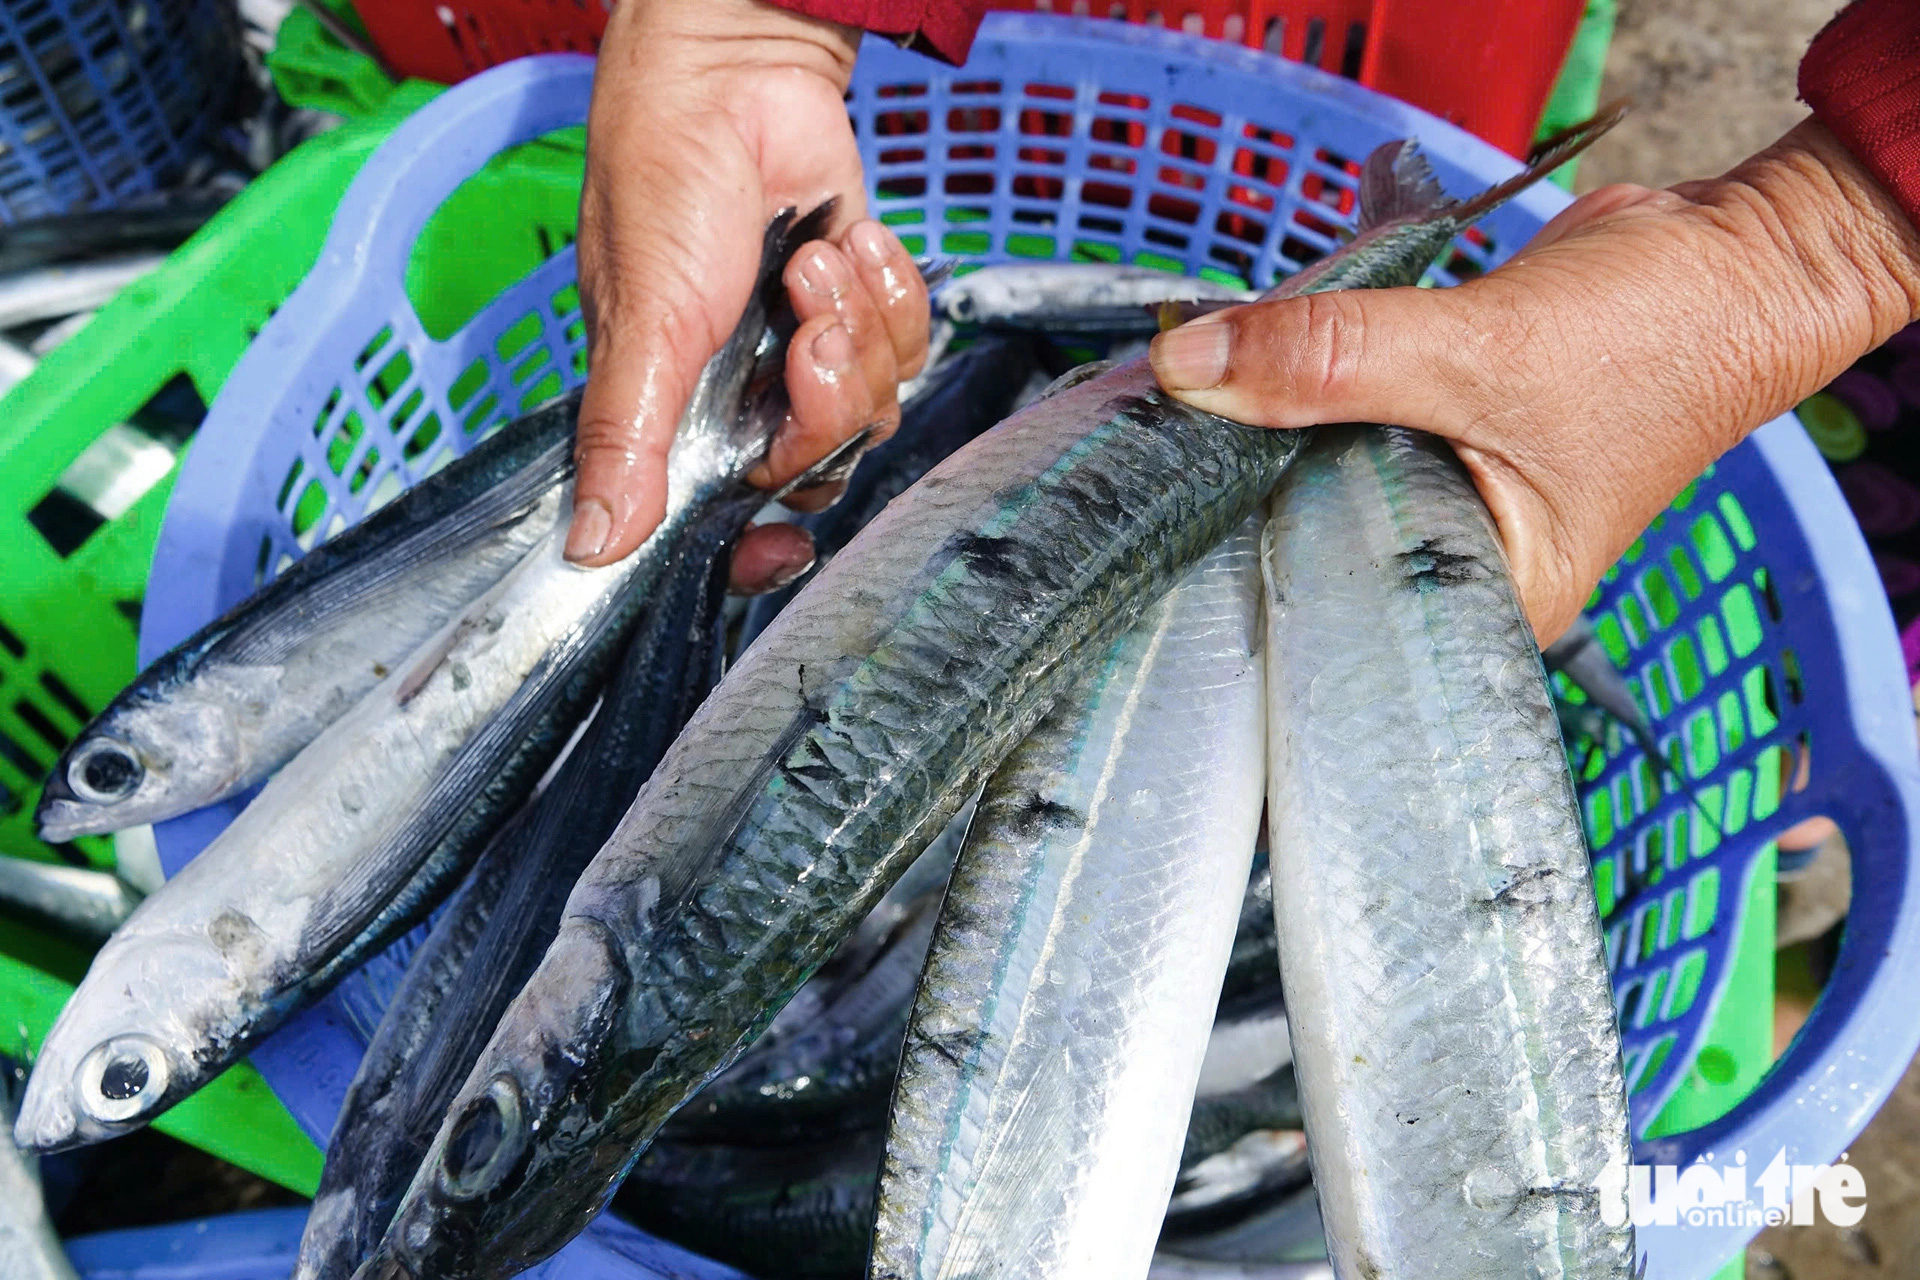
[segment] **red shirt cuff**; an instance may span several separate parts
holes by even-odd
[[[1799,93],[1821,122],[1876,178],[1920,227],[1920,4],[1912,0],[1859,0],[1841,13],[1816,37],[1799,68]]]
[[[779,8],[828,21],[859,27],[869,32],[899,39],[956,65],[964,62],[986,8],[986,0],[769,0]]]

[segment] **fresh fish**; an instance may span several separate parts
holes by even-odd
[[[512,423],[470,452],[302,557],[264,587],[152,663],[67,747],[45,786],[36,816],[43,839],[56,842],[162,820],[237,794],[263,780],[331,724],[515,566],[554,528],[571,468],[571,440],[580,398],[576,392]]]
[[[1315,1261],[1287,1262],[1211,1262],[1184,1258],[1170,1254],[1156,1254],[1148,1273],[1148,1280],[1336,1280],[1330,1263]]]
[[[166,260],[163,254],[145,252],[118,255],[80,264],[42,267],[0,278],[0,330],[96,308],[111,300],[121,289],[151,273]]]
[[[491,832],[526,796],[589,705],[636,613],[687,531],[744,478],[787,410],[778,348],[792,329],[778,277],[793,249],[814,235],[830,211],[824,207],[802,219],[784,213],[769,226],[760,285],[732,337],[706,368],[669,453],[667,517],[637,552],[611,567],[583,570],[562,558],[569,502],[546,537],[492,589],[304,749],[213,843],[140,907],[102,951],[45,1041],[16,1130],[22,1142],[44,1152],[104,1139],[145,1123],[203,1083],[374,950],[411,926],[465,872]],[[780,338],[761,352],[770,320]]]
[[[932,296],[936,314],[950,321],[990,328],[1015,328],[1055,334],[1152,334],[1158,325],[1151,308],[1165,302],[1249,302],[1259,295],[1246,289],[1145,267],[1099,263],[1010,262],[982,268],[947,282]]]
[[[42,1194],[36,1157],[16,1146],[11,1136],[15,1101],[19,1086],[13,1066],[0,1059],[0,1280],[78,1280],[50,1220]]]
[[[1257,1130],[1301,1130],[1302,1117],[1297,1084],[1290,1063],[1262,1079],[1236,1089],[1212,1093],[1198,1087],[1188,1120],[1180,1166],[1186,1169],[1228,1149],[1246,1135]]]
[[[1255,853],[1253,867],[1221,992],[1221,1017],[1236,1001],[1250,997],[1260,999],[1277,987],[1279,978],[1277,940],[1274,932],[1272,907],[1273,889],[1271,873],[1263,834]]]
[[[0,228],[0,273],[22,272],[62,262],[148,250],[168,251],[180,245],[225,204],[225,193],[197,192],[174,197],[150,205],[99,211],[89,211],[32,219]]]
[[[337,1120],[294,1275],[295,1280],[346,1280],[375,1247],[453,1096],[503,1011],[550,943],[571,885],[613,828],[681,726],[719,678],[725,642],[721,619],[731,547],[766,495],[745,487],[691,530],[590,723],[541,795],[491,843],[470,878],[414,958],[365,1054]]]
[[[847,491],[833,506],[795,521],[812,535],[816,553],[814,568],[786,588],[752,599],[741,625],[739,648],[744,649],[829,559],[890,502],[945,457],[1007,416],[1017,395],[1038,366],[1033,341],[1019,335],[984,335],[966,350],[932,369],[924,386],[902,406],[901,424],[893,437],[871,450],[849,478]]]
[[[1281,967],[1303,1109],[1331,1257],[1341,1279],[1398,1274],[1623,1277],[1633,1275],[1633,1229],[1602,1221],[1604,1172],[1630,1155],[1620,1047],[1583,831],[1541,664],[1491,520],[1449,447],[1433,438],[1386,428],[1320,428],[1275,494],[1265,553],[1270,665],[1270,838]]]
[[[1541,654],[1548,670],[1559,672],[1585,695],[1590,705],[1619,723],[1652,766],[1673,778],[1701,817],[1718,831],[1717,821],[1681,768],[1662,750],[1649,718],[1636,701],[1623,676],[1608,657],[1586,618],[1581,616]],[[1583,717],[1579,726],[1593,743],[1600,746],[1605,740],[1604,723],[1596,726]],[[1568,713],[1557,712],[1564,731],[1568,726]],[[1567,746],[1572,747],[1576,739],[1567,735]]]
[[[0,855],[0,906],[18,909],[80,936],[97,941],[105,938],[124,921],[142,897],[119,877],[109,873]]]
[[[955,871],[913,1013],[897,1084],[869,1273],[876,1280],[928,1280],[985,1274],[1117,1278],[1144,1274],[1179,1165],[1184,1117],[1166,1101],[1194,1095],[1213,1011],[1193,993],[1218,989],[1244,893],[1262,806],[1264,742],[1255,523],[1202,562],[1124,638],[1083,688],[1064,700],[992,777]]]
[[[1145,610],[1257,509],[1298,449],[1300,433],[1246,429],[1165,396],[1142,361],[1041,400],[959,451],[885,509],[764,632],[699,711],[574,891],[555,943],[507,1014],[456,1101],[367,1274],[505,1277],[551,1253],[585,1226],[664,1120],[760,1032],[962,803]],[[1411,218],[1363,235],[1301,274],[1300,291],[1398,280]],[[1532,170],[1480,200],[1446,210],[1453,231],[1539,175]]]
[[[555,946],[506,1016],[391,1227],[372,1275],[395,1267],[438,1276],[511,1274],[578,1232],[658,1125],[772,1017],[1055,699],[1172,583],[1247,517],[1293,455],[1295,433],[1250,430],[1178,405],[1140,363],[1041,402],[968,445],[885,509],[764,632],[699,712],[576,890]]]
[[[671,1119],[665,1134],[680,1139],[765,1142],[807,1134],[820,1136],[853,1118],[884,1124],[884,1104],[896,1077],[910,1009],[956,849],[936,841],[850,938],[781,1011],[764,1036]],[[919,880],[919,891],[892,911],[888,904],[910,880]],[[880,1108],[877,1117],[869,1116],[868,1102]],[[876,945],[868,945],[869,936],[881,929]]]
[[[859,1124],[843,1133],[797,1146],[776,1147],[691,1144],[663,1139],[647,1152],[616,1198],[616,1209],[644,1229],[704,1255],[740,1268],[762,1280],[852,1280],[860,1274],[870,1234],[877,1174],[884,1146],[884,1095]]]
[[[1231,1268],[1246,1267],[1248,1277],[1266,1277],[1265,1267],[1273,1265],[1322,1268],[1312,1274],[1335,1280],[1335,1273],[1327,1258],[1327,1248],[1315,1189],[1309,1185],[1277,1193],[1253,1205],[1233,1222],[1212,1225],[1203,1230],[1181,1230],[1170,1224],[1162,1235],[1152,1277],[1159,1277],[1159,1260],[1176,1260],[1197,1268],[1220,1267],[1219,1271],[1196,1270],[1195,1277],[1221,1276],[1225,1280],[1243,1274]]]
[[[1239,1221],[1245,1213],[1275,1196],[1300,1189],[1311,1183],[1306,1134],[1296,1129],[1250,1129],[1221,1150],[1196,1161],[1183,1163],[1166,1210],[1165,1229],[1202,1231]]]

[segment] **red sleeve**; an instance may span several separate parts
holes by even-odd
[[[1840,142],[1873,174],[1920,227],[1920,4],[1912,0],[1858,0],[1840,14],[1816,37],[1799,68],[1799,95]]]
[[[964,62],[987,6],[987,0],[769,0],[776,6],[812,17],[853,26],[909,43],[956,65]]]

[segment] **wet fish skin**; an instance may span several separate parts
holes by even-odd
[[[1540,661],[1491,520],[1446,444],[1402,430],[1322,427],[1276,492],[1265,544],[1270,652],[1288,655],[1269,668],[1271,853],[1281,965],[1303,1108],[1332,1260],[1342,1279],[1379,1274],[1631,1276],[1633,1231],[1602,1222],[1600,1181],[1609,1162],[1630,1156],[1619,1042],[1583,832]]]
[[[97,941],[109,936],[137,905],[142,896],[119,877],[110,873],[0,855],[0,906],[17,909],[84,938]]]
[[[1290,1062],[1266,1078],[1235,1090],[1214,1094],[1197,1093],[1189,1116],[1180,1164],[1183,1170],[1227,1149],[1248,1133],[1257,1130],[1300,1130],[1303,1124],[1298,1089]]]
[[[397,1217],[374,1267],[444,1275],[511,1274],[576,1234],[663,1120],[758,1033],[1064,689],[1161,593],[1247,517],[1293,455],[1294,434],[1250,430],[1183,406],[1162,394],[1141,362],[1038,403],[962,449],[884,510],[760,637],[708,700],[576,889],[555,945],[506,1017]]]
[[[572,472],[571,440],[580,398],[574,392],[508,425],[465,455],[306,554],[256,592],[152,663],[80,733],[55,764],[35,815],[43,840],[60,841],[155,822],[225,799],[265,779],[522,559],[558,518],[562,486]]]
[[[1318,1275],[1334,1280],[1334,1269],[1326,1260],[1326,1243],[1315,1190],[1311,1185],[1278,1192],[1248,1207],[1233,1222],[1209,1224],[1205,1229],[1182,1230],[1169,1226],[1162,1234],[1158,1259],[1175,1259],[1195,1265],[1211,1264],[1222,1268],[1221,1276],[1233,1276],[1232,1266],[1246,1266],[1254,1277],[1265,1274],[1257,1268],[1269,1265],[1312,1265],[1322,1268]]]
[[[864,1123],[851,1122],[830,1137],[791,1147],[685,1143],[664,1138],[648,1150],[615,1199],[616,1209],[647,1230],[767,1280],[852,1280],[861,1273],[872,1219],[877,1172],[884,1145],[884,1097],[864,1111]]]
[[[208,848],[140,907],[98,956],[44,1043],[15,1131],[23,1144],[48,1152],[103,1139],[144,1124],[209,1079],[345,971],[341,956],[382,928],[403,931],[408,916],[393,904],[425,881],[450,889],[496,824],[521,803],[591,701],[621,642],[685,530],[745,478],[787,410],[777,361],[764,358],[767,330],[793,331],[778,279],[786,259],[831,216],[825,205],[800,219],[785,213],[769,227],[763,247],[761,284],[731,339],[705,369],[669,453],[667,517],[637,552],[611,567],[581,570],[562,556],[570,502],[548,535],[499,583],[300,753]],[[405,910],[421,914],[430,903],[418,896]]]
[[[935,1280],[984,1274],[1124,1279],[1145,1274],[1180,1160],[1184,1118],[1164,1101],[1195,1093],[1213,1012],[1192,993],[1219,987],[1244,893],[1262,807],[1264,732],[1255,521],[1196,566],[1050,714],[991,778],[953,876],[913,1013],[895,1096],[869,1273],[876,1280]]]
[[[816,554],[814,566],[788,587],[752,599],[741,625],[739,647],[742,651],[837,552],[884,507],[940,461],[1008,415],[1019,392],[1039,365],[1033,341],[1023,336],[987,334],[964,351],[929,370],[915,396],[902,404],[900,425],[894,435],[862,458],[841,498],[828,509],[794,521],[812,536]]]
[[[991,265],[952,280],[933,293],[935,313],[948,321],[992,328],[1013,328],[1055,334],[1153,334],[1158,324],[1149,308],[1164,301],[1252,301],[1258,294],[1198,277],[1190,277],[1150,268],[1119,264],[1023,262]]]
[[[36,1157],[14,1145],[11,1133],[18,1084],[12,1064],[0,1059],[0,1280],[77,1280],[76,1274],[50,1221],[42,1193]]]
[[[593,717],[543,793],[498,835],[418,952],[367,1049],[336,1123],[294,1280],[346,1280],[376,1246],[452,1098],[505,1007],[549,945],[571,885],[623,813],[670,742],[719,677],[725,645],[721,620],[731,548],[765,495],[750,490],[718,508],[690,532]]]

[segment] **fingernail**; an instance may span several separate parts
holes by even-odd
[[[791,564],[775,570],[767,576],[762,587],[762,593],[775,591],[789,585],[813,567],[814,557],[809,557],[806,561],[796,564]]]
[[[1162,386],[1170,390],[1199,390],[1217,387],[1225,377],[1229,363],[1233,327],[1225,323],[1208,324],[1188,324],[1158,335],[1151,344],[1150,359],[1152,367]]]
[[[812,341],[810,351],[816,365],[824,372],[841,373],[850,369],[854,359],[854,350],[851,338],[844,325],[836,322],[817,335]]]
[[[610,509],[598,499],[585,499],[577,504],[565,548],[566,559],[577,562],[595,557],[603,551],[609,539],[612,521]]]
[[[881,267],[888,264],[891,254],[889,238],[879,223],[871,220],[858,223],[849,234],[855,252],[872,266]]]
[[[823,250],[816,249],[802,260],[800,271],[802,282],[811,293],[823,298],[833,298],[837,296],[842,286],[838,264]]]

